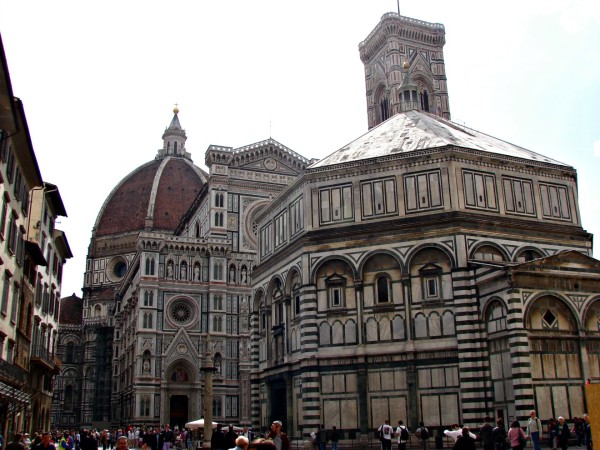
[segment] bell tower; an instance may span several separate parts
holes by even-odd
[[[393,115],[404,111],[418,109],[450,120],[450,112],[443,49],[445,42],[445,27],[441,24],[421,21],[390,12],[383,15],[379,23],[364,41],[359,44],[360,56],[365,68],[366,93],[369,130]]]

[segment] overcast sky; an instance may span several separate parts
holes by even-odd
[[[43,179],[58,186],[68,214],[57,226],[66,232],[74,257],[65,265],[62,295],[81,294],[86,257],[92,228],[103,202],[117,183],[134,169],[155,157],[176,102],[180,107],[179,119],[188,136],[186,147],[197,165],[204,168],[204,153],[210,144],[239,147],[272,137],[307,158],[321,158],[367,132],[365,85],[358,47],[387,11],[397,12],[396,0],[214,0],[64,1],[0,0],[0,27],[15,95],[24,102],[32,140]],[[578,170],[579,198],[583,228],[600,235],[600,1],[506,0],[400,0],[401,15],[446,25],[445,59],[452,120],[571,165]]]

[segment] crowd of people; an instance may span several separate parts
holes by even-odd
[[[573,419],[573,428],[569,426],[564,418],[550,419],[544,428],[535,411],[531,411],[526,427],[522,427],[518,421],[512,421],[507,431],[502,419],[497,419],[494,427],[489,417],[485,418],[476,435],[468,427],[455,424],[446,430],[438,429],[435,439],[435,448],[444,448],[443,435],[450,439],[454,450],[475,450],[479,444],[486,450],[523,450],[529,441],[534,450],[541,450],[543,437],[547,436],[547,447],[552,450],[566,450],[572,441],[578,446],[585,446],[587,450],[593,450],[591,427],[588,415]],[[124,429],[110,430],[71,430],[48,432],[36,432],[31,440],[28,433],[16,433],[12,441],[5,445],[0,434],[0,450],[126,450],[138,448],[145,450],[194,450],[202,446],[202,434],[194,435],[192,431],[176,427],[172,430],[169,424],[162,427],[136,428],[131,426]],[[274,421],[267,433],[257,436],[251,429],[219,425],[212,431],[211,444],[212,450],[290,450],[290,441],[280,421]],[[386,421],[376,430],[383,450],[392,450],[392,441],[397,438],[398,450],[405,450],[411,439],[411,432],[401,419],[395,429]],[[338,450],[341,434],[334,425],[330,431],[321,424],[310,436],[318,450],[327,450],[329,443],[331,450]],[[414,433],[421,450],[429,450],[432,433],[421,421]]]
[[[534,450],[541,450],[544,429],[541,421],[537,416],[536,411],[531,411],[526,427],[522,427],[518,420],[512,421],[507,431],[503,419],[497,419],[494,426],[490,423],[491,419],[487,416],[479,429],[479,435],[475,435],[468,427],[455,424],[449,429],[442,432],[440,428],[435,438],[435,448],[443,448],[443,436],[453,439],[453,450],[475,450],[479,442],[484,450],[523,450],[530,441]],[[591,427],[588,414],[584,414],[582,418],[573,418],[573,428],[570,428],[565,419],[561,416],[556,420],[550,419],[545,431],[548,438],[548,448],[555,450],[566,450],[572,441],[578,446],[585,446],[587,450],[593,450]],[[376,430],[383,450],[392,450],[392,439],[397,438],[398,450],[405,450],[411,435],[408,429],[400,419],[398,426],[395,430],[387,421]],[[429,450],[431,431],[421,422],[414,434],[422,450]],[[319,450],[327,450],[322,445]]]

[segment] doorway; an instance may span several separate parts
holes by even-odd
[[[188,395],[170,395],[170,415],[169,422],[173,428],[178,425],[181,430],[189,420],[188,413]]]
[[[270,422],[266,425],[270,428],[271,423],[276,420],[281,421],[283,425],[283,429],[287,431],[287,402],[286,385],[285,380],[277,380],[271,383],[269,396],[270,402]]]

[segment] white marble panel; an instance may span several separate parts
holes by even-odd
[[[357,342],[356,327],[356,322],[352,320],[348,320],[344,325],[345,329],[345,340],[346,344],[354,344]]]
[[[427,411],[427,416],[426,418],[427,422],[427,426],[431,427],[432,426],[440,425],[440,418],[439,401],[438,396],[432,395],[421,395],[421,411]]]
[[[550,387],[546,386],[536,386],[535,389],[536,403],[537,413],[538,417],[545,418],[553,417],[553,414],[551,398]]]
[[[322,375],[321,378],[321,390],[322,394],[326,394],[334,392],[333,383],[333,376],[331,375]]]
[[[387,391],[391,393],[394,392],[394,380],[393,371],[384,371],[386,372],[381,372],[381,383],[382,389],[383,391]]]
[[[441,395],[440,400],[441,420],[442,420],[441,424],[445,424],[460,423],[459,418],[459,405],[458,396],[455,394],[451,394],[447,395]]]
[[[333,376],[333,382],[334,392],[339,393],[341,393],[346,392],[345,379],[345,374],[336,374],[334,375]]]
[[[341,400],[341,428],[348,429],[354,429],[359,428],[358,419],[358,413],[357,400],[354,398],[351,399]]]
[[[373,318],[369,318],[366,323],[366,338],[367,342],[376,342],[379,340],[378,337],[378,325],[377,321]]]
[[[441,328],[441,318],[436,312],[430,314],[428,322],[429,322],[429,336],[434,337],[441,336],[442,331]]]
[[[570,417],[582,417],[585,412],[584,405],[584,401],[583,397],[582,386],[568,386],[568,395],[570,407]]]
[[[384,423],[384,420],[389,418],[388,403],[388,397],[384,397],[380,398],[371,398],[371,414],[373,427],[376,424],[380,424]]]
[[[353,373],[348,373],[350,374],[346,374],[346,390],[351,393],[353,392],[357,392],[357,375]]]
[[[376,392],[381,390],[381,380],[380,373],[378,372],[369,372],[368,377],[369,392]]]
[[[581,377],[580,365],[579,358],[580,354],[568,354],[567,357],[567,361],[566,365],[567,373],[568,378],[575,379],[580,379]]]
[[[334,425],[339,427],[341,420],[340,401],[336,399],[334,400],[324,400],[323,405],[323,413],[327,423],[327,427],[329,428]]]
[[[328,345],[331,343],[330,338],[330,327],[328,323],[324,322],[320,324],[319,329],[319,343],[322,345]]]
[[[332,325],[332,343],[335,344],[342,344],[344,343],[344,339],[343,326],[341,322],[337,321]]]
[[[391,340],[391,324],[389,319],[384,317],[380,320],[379,325],[379,340],[382,341],[387,341]]]
[[[570,417],[569,416],[568,403],[567,395],[567,391],[565,386],[552,386],[552,395],[555,413],[555,417],[562,416],[566,418]]]

